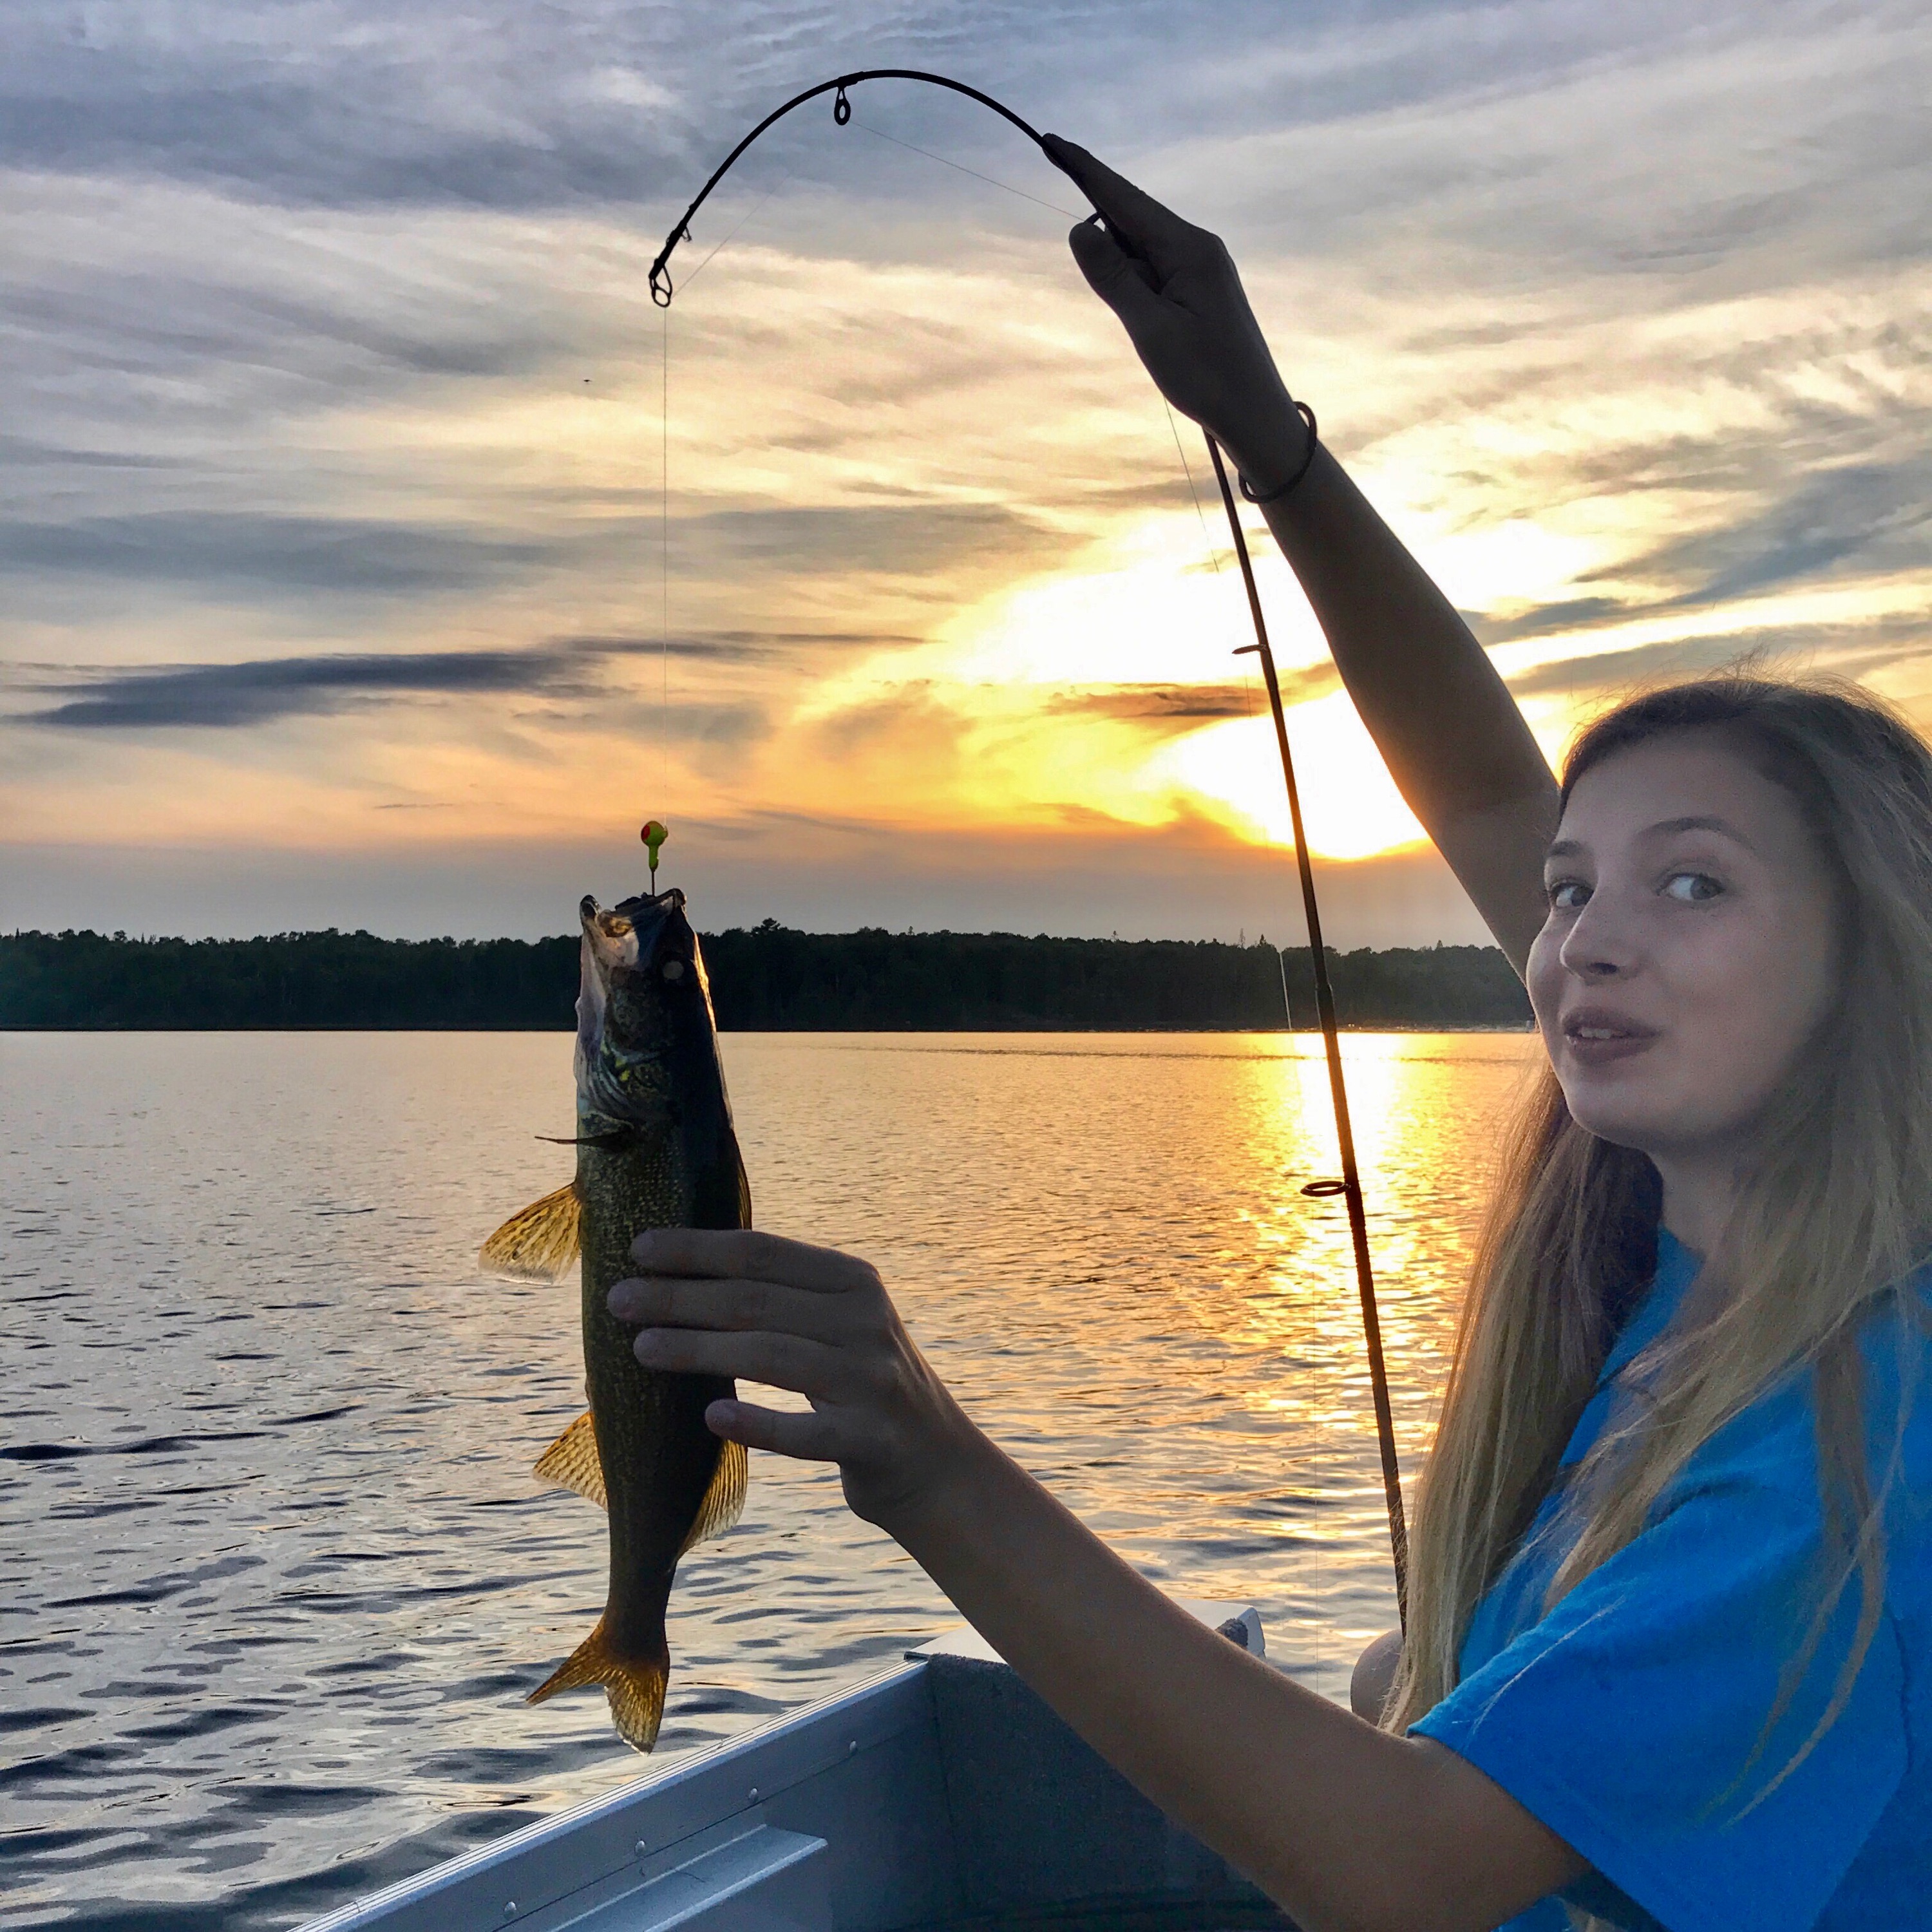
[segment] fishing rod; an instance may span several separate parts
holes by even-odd
[[[1210,434],[1205,438],[1232,532],[1258,641],[1237,652],[1258,656],[1268,697],[1286,784],[1342,1173],[1341,1179],[1308,1182],[1300,1190],[1306,1198],[1344,1198],[1352,1237],[1375,1412],[1400,1610],[1405,1628],[1407,1604],[1407,1534],[1400,1476],[1361,1188],[1318,902],[1276,670],[1243,527],[1219,442]],[[1316,434],[1311,416],[1309,432],[1311,446]]]
[[[1370,1370],[1399,1607],[1406,1624],[1407,1595],[1407,1535],[1400,1472],[1360,1181],[1353,1138],[1332,988],[1328,970],[1316,893],[1277,675],[1244,532],[1219,443],[1210,434],[1206,438],[1241,573],[1257,640],[1237,654],[1258,656],[1263,671],[1286,788],[1342,1170],[1341,1179],[1310,1181],[1300,1191],[1312,1198],[1343,1198],[1349,1223]],[[991,96],[960,81],[925,70],[890,68],[852,71],[804,90],[765,116],[730,150],[670,230],[649,273],[652,302],[668,309],[675,292],[668,264],[680,242],[691,240],[691,220],[736,163],[767,129],[807,101],[832,93],[835,124],[843,128],[852,119],[848,90],[868,80],[902,80],[941,88],[971,99],[1004,118],[1046,154],[1043,136],[1022,117]],[[1316,431],[1312,412],[1305,408],[1312,455]]]

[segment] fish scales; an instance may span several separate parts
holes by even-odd
[[[708,1404],[734,1391],[730,1379],[649,1370],[635,1359],[632,1330],[608,1313],[608,1290],[632,1270],[628,1250],[639,1232],[662,1226],[727,1228],[750,1226],[748,1193],[726,1096],[707,980],[682,894],[674,890],[602,910],[590,898],[581,906],[583,977],[578,1007],[577,1174],[573,1182],[508,1222],[484,1248],[485,1264],[508,1274],[555,1274],[557,1256],[581,1250],[581,1333],[590,1407],[538,1462],[538,1474],[604,1503],[608,1512],[610,1563],[607,1606],[595,1630],[530,1700],[593,1682],[605,1688],[620,1734],[647,1751],[658,1733],[669,1667],[664,1613],[677,1561],[693,1542],[730,1527],[742,1504],[746,1454],[713,1436],[703,1420]]]

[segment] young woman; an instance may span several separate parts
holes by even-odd
[[[1584,734],[1557,785],[1483,651],[1306,426],[1277,376],[1225,250],[1074,148],[1050,148],[1105,217],[1073,232],[1073,252],[1167,396],[1229,450],[1310,595],[1355,702],[1408,798],[1530,987],[1550,1073],[1519,1135],[1480,1248],[1438,1435],[1415,1512],[1408,1637],[1365,1658],[1351,1715],[1204,1630],[1130,1569],[974,1428],[920,1357],[865,1262],[763,1234],[661,1232],[638,1243],[639,1276],[610,1295],[652,1366],[751,1377],[808,1396],[808,1414],[714,1405],[718,1432],[774,1453],[837,1461],[850,1506],[896,1538],[1034,1687],[1147,1794],[1256,1879],[1305,1928],[1549,1932],[1577,1922],[1697,1932],[1932,1927],[1932,1416],[1914,1406],[1928,1310],[1914,1271],[1932,1246],[1932,758],[1908,727],[1851,690],[1728,678],[1676,686],[1624,705]]]

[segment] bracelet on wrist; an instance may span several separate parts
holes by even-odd
[[[1250,502],[1263,508],[1285,499],[1299,485],[1311,466],[1318,445],[1318,426],[1315,412],[1306,401],[1294,400],[1293,406],[1305,421],[1307,433],[1306,446],[1300,463],[1286,481],[1273,490],[1258,494],[1244,474],[1238,477],[1240,493]]]

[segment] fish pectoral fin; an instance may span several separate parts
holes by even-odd
[[[586,1411],[552,1443],[535,1466],[535,1473],[541,1480],[567,1489],[608,1510],[608,1497],[591,1412]]]
[[[602,1617],[591,1634],[558,1670],[526,1700],[530,1705],[540,1703],[558,1692],[593,1684],[604,1687],[616,1726],[624,1741],[640,1752],[650,1752],[655,1743],[661,1723],[668,1675],[668,1663],[662,1660],[638,1660],[620,1657],[608,1641]]]
[[[722,1535],[739,1521],[746,1502],[748,1476],[748,1452],[743,1444],[728,1441],[723,1444],[712,1480],[700,1503],[698,1513],[677,1552],[680,1559],[698,1542]]]
[[[580,1252],[581,1204],[574,1180],[530,1205],[506,1222],[484,1244],[478,1256],[482,1267],[488,1272],[518,1280],[555,1282],[562,1277]]]

